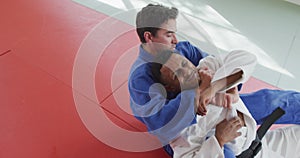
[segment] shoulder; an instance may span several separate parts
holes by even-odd
[[[181,41],[177,43],[176,48],[177,49],[186,49],[191,47],[195,47],[188,41]]]
[[[181,41],[179,42],[178,42],[176,46],[176,50],[177,50],[183,55],[188,55],[196,53],[199,54],[199,53],[204,56],[205,56],[208,54],[206,53],[196,46],[192,44],[188,41]]]
[[[133,78],[135,78],[143,76],[150,76],[151,72],[150,74],[151,70],[151,62],[145,62],[141,63],[141,62],[137,64],[136,63],[131,67],[130,76],[131,80]]]
[[[201,59],[207,56],[208,54],[192,44],[188,41],[182,41],[178,43],[177,42],[176,49],[180,54],[184,56],[188,59],[195,65],[197,65],[200,59]]]

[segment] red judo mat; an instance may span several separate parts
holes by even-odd
[[[40,1],[28,1],[15,0],[3,2],[0,8],[1,13],[0,60],[1,115],[0,146],[0,158],[20,158],[47,157],[51,158],[64,157],[80,158],[85,157],[168,157],[161,148],[150,151],[138,152],[119,150],[95,137],[85,125],[77,111],[74,101],[74,93],[89,98],[84,92],[72,89],[72,75],[75,58],[82,41],[92,28],[108,16],[81,6],[68,0]],[[104,77],[111,74],[114,58],[120,55],[123,47],[113,45],[106,50],[120,52],[110,57],[103,57],[104,62],[99,62],[96,70],[97,72],[95,85],[99,91],[99,103],[93,102],[105,112],[106,117],[119,127],[131,131],[145,131],[144,127],[129,114],[125,112],[117,115],[118,111],[124,111],[117,106],[112,96],[112,92],[126,90],[120,87],[126,82],[126,76],[120,77],[121,84],[114,90],[110,88],[109,78]],[[125,140],[129,145],[131,140],[119,136],[116,131],[111,133],[107,133],[106,137],[119,137],[121,144]],[[123,37],[131,36],[136,37],[133,31]],[[101,124],[101,120],[93,120],[97,123]],[[129,116],[128,122],[123,118]],[[128,99],[125,93],[123,98]],[[101,128],[106,129],[105,124]]]
[[[161,147],[157,146],[157,142],[146,140],[152,137],[147,135],[145,126],[138,121],[131,115],[127,87],[127,79],[130,66],[136,57],[139,41],[134,31],[134,27],[112,18],[107,29],[102,28],[102,32],[90,40],[99,44],[83,47],[82,43],[88,40],[89,34],[100,23],[106,20],[108,16],[79,5],[69,0],[34,1],[12,0],[1,3],[0,10],[1,23],[0,28],[1,33],[0,40],[0,98],[1,102],[0,117],[0,158],[36,158],[47,157],[51,158],[114,157],[168,157]],[[88,50],[92,51],[94,46],[96,50],[106,37],[107,32],[116,31],[121,28],[128,28],[125,32],[110,41],[107,45],[103,46],[104,50],[95,54],[90,54]],[[249,92],[257,90],[261,87],[268,88],[275,88],[254,78],[244,85],[242,92]],[[142,142],[146,146],[133,150],[131,144],[138,144],[143,135],[146,141]],[[94,91],[85,85],[77,85],[77,83],[90,83]],[[83,59],[78,58],[79,54],[86,50]],[[93,65],[88,59],[97,59]],[[104,120],[110,121],[110,125],[105,124]],[[103,118],[96,115],[97,114],[105,114]],[[74,65],[80,65],[78,69]],[[136,137],[131,134],[140,135]]]

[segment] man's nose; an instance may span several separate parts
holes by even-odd
[[[173,44],[177,44],[178,42],[177,38],[175,34],[173,34],[173,38],[172,42]]]

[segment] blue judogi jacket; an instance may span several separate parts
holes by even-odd
[[[153,62],[154,57],[148,53],[140,45],[140,50],[138,58],[132,66],[131,69],[128,82],[128,86],[130,94],[130,105],[135,117],[144,123],[147,127],[148,131],[158,137],[161,142],[165,145],[178,136],[181,131],[193,123],[195,123],[195,119],[194,98],[195,94],[194,90],[188,90],[184,91],[179,94],[174,94],[163,92],[160,84],[156,83],[152,74],[150,62]],[[198,65],[199,60],[208,55],[208,54],[195,47],[188,42],[179,42],[176,47],[177,52],[184,56],[192,62],[195,66]]]

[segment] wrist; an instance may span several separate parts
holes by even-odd
[[[201,90],[198,88],[197,87],[194,91],[194,113],[197,114],[198,110],[199,102],[200,94]]]
[[[225,143],[221,138],[222,137],[218,137],[216,134],[215,136],[221,148],[223,147]]]
[[[208,89],[212,95],[213,96],[217,95],[216,94],[219,90],[219,88],[215,85],[217,84],[211,84],[208,88]]]

